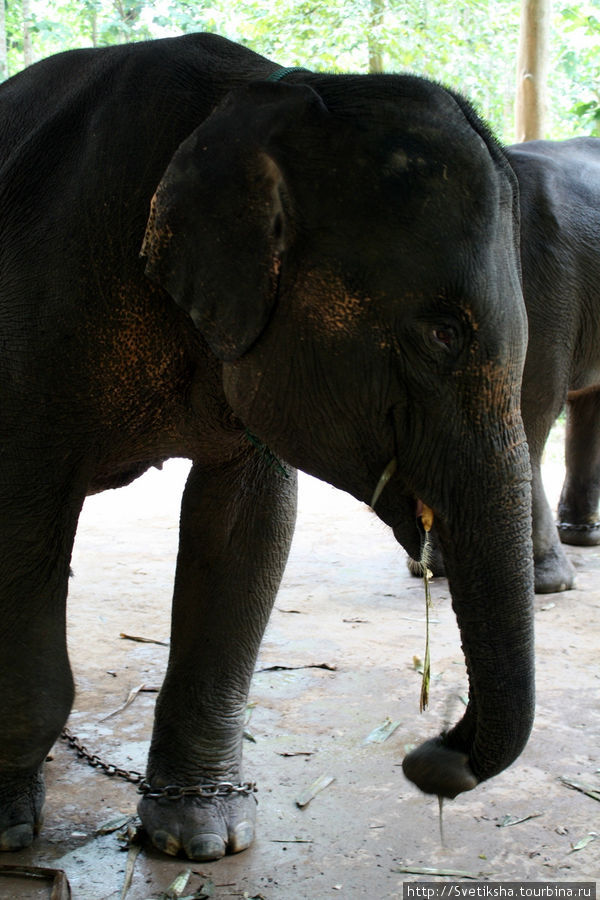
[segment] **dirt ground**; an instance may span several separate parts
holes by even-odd
[[[444,807],[444,844],[440,838],[437,799],[423,796],[404,778],[400,765],[407,747],[433,735],[460,715],[466,685],[463,659],[446,581],[434,580],[431,644],[433,678],[429,711],[419,715],[420,676],[413,660],[424,655],[424,587],[407,573],[403,551],[368,509],[324,484],[302,476],[298,527],[285,578],[265,638],[251,692],[250,740],[245,742],[246,776],[259,783],[258,836],[251,850],[214,863],[196,864],[162,856],[145,844],[135,860],[128,900],[193,895],[204,883],[204,896],[304,900],[402,897],[402,882],[428,879],[401,869],[427,869],[467,873],[484,881],[594,881],[600,877],[600,803],[562,783],[561,776],[600,787],[600,548],[569,548],[577,572],[577,590],[536,597],[538,707],[534,731],[524,754],[507,772]],[[188,463],[173,460],[162,472],[153,471],[128,488],[88,499],[83,513],[75,549],[69,605],[69,647],[78,692],[68,727],[91,749],[118,766],[144,770],[156,692],[138,692],[128,708],[118,711],[134,688],[161,684],[168,646],[122,639],[121,633],[167,642],[179,503]],[[135,813],[137,798],[134,786],[91,769],[60,741],[47,764],[46,826],[31,850],[1,856],[0,863],[64,869],[75,900],[118,900],[135,851],[127,851],[117,832],[98,833],[104,824]],[[1,898],[48,898],[51,889],[40,882],[0,878]],[[556,499],[562,479],[559,430],[547,458],[544,475],[551,495]],[[297,808],[295,798],[321,775],[335,779],[306,808]],[[400,724],[384,743],[365,740],[386,718]],[[182,893],[163,894],[179,874],[192,870]],[[507,816],[525,820],[507,825]]]

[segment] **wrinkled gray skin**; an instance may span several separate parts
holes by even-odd
[[[370,502],[381,473],[393,458],[398,464],[375,509],[409,553],[419,553],[418,499],[434,510],[470,677],[470,701],[462,722],[405,758],[404,771],[423,790],[452,797],[501,771],[519,755],[531,730],[534,702],[529,458],[518,402],[526,342],[526,319],[519,280],[514,177],[501,151],[465,103],[437,85],[411,77],[290,74],[283,83],[266,83],[278,66],[214,35],[192,35],[148,44],[66,53],[30,68],[1,86],[0,273],[3,353],[0,555],[0,846],[12,850],[29,844],[40,823],[43,798],[42,762],[69,714],[74,689],[64,639],[69,556],[84,495],[124,483],[169,456],[188,456],[194,462],[183,497],[169,664],[158,703],[146,776],[154,787],[241,780],[243,716],[256,655],[285,566],[295,515],[295,466]],[[142,798],[139,814],[156,847],[202,861],[245,848],[253,840],[255,798],[231,795],[213,800]],[[292,470],[286,480],[249,442],[247,429],[273,450]]]
[[[519,182],[521,221],[521,253],[524,295],[529,323],[529,339],[523,378],[521,405],[523,420],[530,449],[533,477],[533,537],[536,593],[544,593],[572,589],[575,575],[560,543],[588,546],[600,544],[599,500],[600,487],[600,139],[578,138],[562,142],[533,141],[508,147],[505,151]],[[540,469],[543,450],[551,428],[565,403],[567,408],[566,475],[558,507],[558,530],[543,488]],[[436,575],[445,574],[440,548],[435,545],[431,565]],[[417,575],[421,567],[410,565]]]
[[[533,476],[533,535],[537,591],[562,590],[573,586],[574,574],[557,537],[565,544],[596,545],[600,542],[598,507],[600,484],[600,139],[579,138],[563,142],[537,141],[507,148],[507,155],[519,181],[521,201],[523,286],[530,327],[530,337],[523,378],[522,413],[531,452]],[[565,404],[567,409],[566,475],[558,507],[558,532],[541,484],[540,465],[543,449],[552,424]]]

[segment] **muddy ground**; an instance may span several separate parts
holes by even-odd
[[[406,572],[405,557],[385,527],[363,505],[321,483],[302,476],[299,521],[290,561],[261,652],[251,692],[252,707],[245,747],[246,775],[259,783],[258,838],[250,851],[207,865],[162,856],[145,843],[135,862],[128,900],[158,898],[181,872],[192,871],[182,896],[192,896],[202,884],[213,897],[262,897],[272,900],[402,897],[402,883],[427,877],[399,871],[408,867],[464,872],[485,881],[596,881],[600,876],[600,802],[561,783],[560,776],[600,786],[600,548],[571,548],[568,552],[577,570],[577,590],[536,597],[538,710],[529,746],[509,771],[444,807],[445,844],[440,840],[437,799],[423,796],[403,776],[400,764],[406,748],[437,732],[460,715],[465,688],[465,671],[446,581],[434,580],[431,636],[433,677],[430,710],[419,715],[420,677],[413,660],[424,655],[424,588]],[[119,766],[144,770],[156,693],[140,692],[126,709],[116,713],[135,687],[160,685],[169,648],[121,638],[121,633],[167,642],[179,499],[188,464],[174,460],[161,472],[153,471],[128,488],[87,500],[75,548],[69,606],[69,647],[78,693],[68,726],[92,749]],[[46,826],[31,850],[2,855],[0,863],[64,869],[76,900],[115,900],[121,896],[129,857],[118,832],[98,834],[104,824],[135,813],[137,797],[134,786],[105,776],[81,762],[64,743],[58,743],[47,766]],[[1,898],[49,897],[46,884],[0,878]],[[549,491],[556,497],[562,480],[558,431],[544,470]],[[321,775],[336,779],[302,810],[294,800]],[[384,743],[364,741],[386,718],[400,724]],[[526,821],[505,825],[508,816]]]

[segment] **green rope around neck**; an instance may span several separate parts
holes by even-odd
[[[277,471],[279,475],[287,479],[289,475],[283,464],[261,440],[246,428],[245,431],[245,436],[252,445],[265,459],[269,468],[273,468]]]
[[[292,73],[299,72],[305,72],[307,73],[311,71],[302,67],[283,67],[272,73],[267,79],[267,81],[274,82],[280,81]]]

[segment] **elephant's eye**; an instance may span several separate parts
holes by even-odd
[[[458,337],[456,328],[450,325],[441,325],[432,329],[431,336],[435,344],[451,349],[456,343]]]

